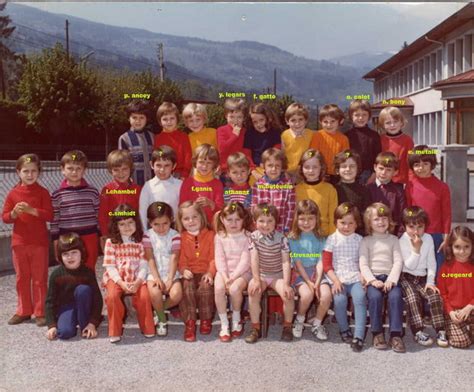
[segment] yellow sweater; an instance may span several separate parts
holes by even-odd
[[[309,129],[305,129],[301,137],[295,137],[291,129],[287,129],[281,134],[282,148],[284,151],[288,161],[288,172],[295,172],[298,168],[299,162],[303,154],[310,146],[311,141],[313,137],[313,131]]]
[[[327,173],[332,175],[336,174],[334,168],[334,157],[340,152],[350,148],[348,139],[342,132],[338,131],[332,134],[323,129],[314,133],[313,139],[310,143],[311,147],[321,152],[325,160],[327,167]]]
[[[204,128],[200,131],[196,132],[192,132],[188,134],[193,154],[195,149],[199,146],[203,144],[209,144],[217,149],[217,144],[216,129],[212,128]]]
[[[335,231],[334,216],[334,212],[338,204],[337,190],[332,185],[323,181],[316,185],[310,185],[304,182],[300,183],[295,187],[296,197],[296,202],[308,199],[313,201],[318,205],[321,216],[321,228],[324,236],[327,236],[331,234]]]

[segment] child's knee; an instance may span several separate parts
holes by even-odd
[[[90,298],[92,295],[92,290],[90,286],[86,285],[78,285],[74,291],[74,296],[76,300],[84,298]]]
[[[58,328],[57,334],[58,338],[62,340],[66,340],[72,338],[76,336],[77,332],[76,326],[74,326],[70,325],[70,326]]]

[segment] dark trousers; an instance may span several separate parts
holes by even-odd
[[[90,286],[86,285],[78,285],[74,292],[74,303],[63,305],[59,310],[59,316],[57,324],[57,334],[60,339],[68,339],[76,336],[77,330],[77,325],[79,325],[81,331],[89,324],[92,302],[92,290]]]

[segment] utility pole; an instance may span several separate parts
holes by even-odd
[[[66,49],[67,57],[69,60],[69,22],[66,18],[65,24],[66,36]]]
[[[164,79],[164,64],[163,47],[163,43],[159,43],[158,46],[158,58],[160,73],[160,79],[163,83]]]
[[[277,83],[277,70],[275,67],[274,71],[274,75],[273,88],[273,94],[276,95]]]
[[[3,61],[4,60],[0,59],[0,78],[1,88],[3,100],[6,100],[6,92],[5,79],[3,65]]]

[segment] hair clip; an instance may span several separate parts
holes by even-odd
[[[383,214],[385,210],[383,207],[380,207],[378,211],[380,214]]]
[[[70,245],[71,243],[72,245],[72,243],[74,239],[72,236],[70,236],[68,241]]]
[[[386,158],[385,159],[385,164],[388,164],[389,163],[391,159],[388,157]]]
[[[158,205],[157,208],[158,211],[161,211],[162,206],[160,205]]]
[[[30,163],[31,162],[31,158],[29,157],[27,157],[26,160],[27,163]]]
[[[264,207],[263,210],[263,212],[266,216],[268,213],[268,207]]]
[[[75,160],[76,160],[76,154],[72,154],[72,159]]]
[[[311,157],[315,154],[314,153],[313,151],[309,151],[308,153],[309,157]]]
[[[237,207],[235,203],[231,203],[231,207],[232,211],[235,211]]]
[[[351,153],[349,152],[347,152],[345,153],[346,159],[350,157]]]
[[[412,217],[411,216],[413,215],[413,211],[411,210],[408,211],[408,216]]]
[[[161,157],[163,155],[163,151],[161,150],[159,150],[159,156]]]

